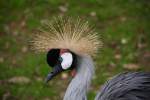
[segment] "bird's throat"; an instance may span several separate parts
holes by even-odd
[[[74,78],[77,73],[76,69],[73,69],[71,72],[71,76]]]

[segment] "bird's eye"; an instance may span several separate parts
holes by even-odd
[[[64,70],[65,70],[71,67],[73,61],[73,57],[72,54],[67,52],[68,53],[63,53],[60,58],[61,59],[62,59],[61,65]]]
[[[61,57],[59,57],[58,61],[59,59],[59,63],[60,61],[62,64],[63,58]]]

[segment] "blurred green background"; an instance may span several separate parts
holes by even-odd
[[[71,79],[68,75],[68,73],[63,73],[54,79],[47,85],[44,84],[45,75],[46,76],[50,69],[46,63],[45,54],[36,54],[32,52],[29,48],[28,43],[29,38],[39,27],[43,21],[48,20],[55,16],[69,16],[76,17],[78,16],[85,19],[89,21],[91,25],[94,25],[98,33],[101,34],[104,42],[104,47],[97,56],[94,60],[96,67],[96,75],[93,80],[88,96],[89,100],[93,100],[97,92],[102,84],[114,75],[121,72],[128,71],[150,71],[150,8],[150,4],[149,0],[79,0],[81,1],[73,0],[1,0],[0,3],[0,99],[3,100],[62,100],[66,89]]]

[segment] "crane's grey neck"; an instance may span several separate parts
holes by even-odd
[[[63,100],[87,100],[87,96],[86,95],[91,82],[92,78],[94,74],[94,66],[93,61],[90,56],[78,56],[77,59],[77,73],[76,75],[72,80],[68,87],[65,95]]]

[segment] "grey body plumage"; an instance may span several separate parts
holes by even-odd
[[[105,83],[103,87],[101,88],[96,97],[95,100],[150,100],[150,73],[146,72],[127,72],[129,73],[124,73],[114,76],[112,79]],[[77,59],[78,64],[77,65],[77,75],[73,79],[69,85],[67,89],[66,93],[64,97],[64,100],[87,100],[87,95],[88,89],[90,85],[92,78],[95,72],[93,62],[90,56],[78,56]]]
[[[95,100],[150,100],[150,73],[146,72],[131,72],[127,73],[123,73],[118,75],[114,77],[110,80],[103,86],[101,90],[98,94]]]

